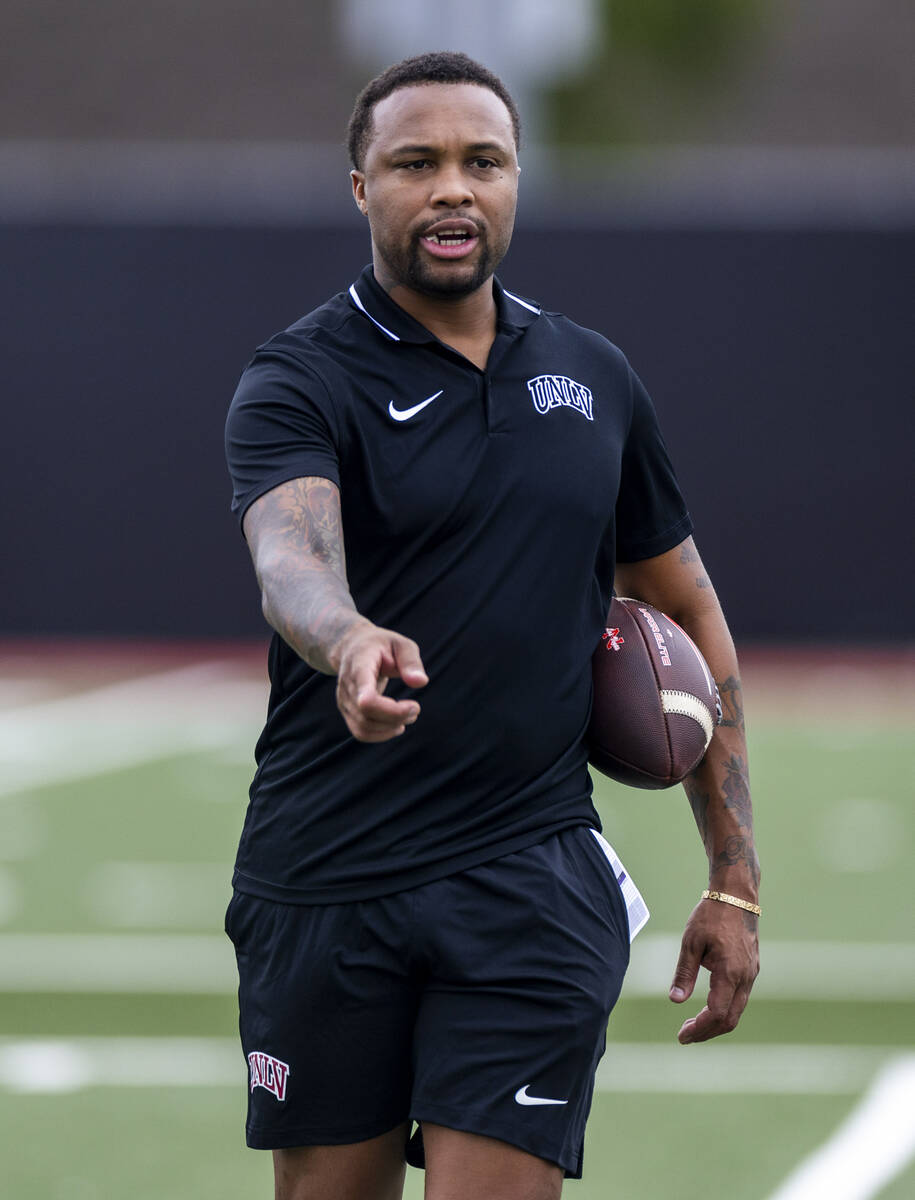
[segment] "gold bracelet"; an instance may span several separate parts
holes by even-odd
[[[703,890],[701,898],[723,902],[734,906],[761,917],[761,910],[760,906],[729,894],[724,893],[717,891]]]

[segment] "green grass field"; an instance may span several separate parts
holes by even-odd
[[[0,1113],[4,1194],[19,1200],[227,1200],[272,1195],[270,1155],[244,1149],[245,1065],[236,1044],[232,951],[220,930],[265,692],[261,669],[250,656],[158,660],[129,653],[37,655],[10,646],[0,654]],[[915,954],[910,863],[915,846],[912,670],[861,664],[839,671],[825,660],[783,661],[781,671],[751,656],[746,673],[758,839],[763,862],[763,973],[739,1031],[713,1045],[679,1048],[675,1031],[700,1000],[676,1008],[665,999],[680,930],[704,883],[704,858],[681,790],[646,794],[599,781],[596,793],[606,832],[647,899],[653,917],[633,948],[633,966],[610,1029],[589,1128],[584,1180],[565,1187],[572,1199],[799,1200],[843,1195],[898,1200],[915,1195]],[[791,1184],[801,1163],[824,1145],[829,1150],[819,1175]],[[406,1195],[422,1196],[422,1174],[410,1171]]]

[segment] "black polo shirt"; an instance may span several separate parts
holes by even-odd
[[[226,444],[238,520],[257,497],[290,478],[320,475],[340,487],[348,582],[358,610],[370,620],[415,639],[431,682],[417,694],[423,712],[401,737],[376,745],[353,740],[335,705],[335,679],[310,669],[277,635],[270,649],[271,696],[236,865],[235,887],[261,896],[299,903],[336,902],[401,890],[533,844],[559,829],[582,823],[597,826],[583,740],[591,699],[590,661],[610,599],[615,561],[635,561],[669,551],[690,533],[691,525],[647,394],[621,352],[604,338],[495,285],[499,329],[484,372],[447,346],[397,306],[377,283],[369,266],[353,286],[260,347],[242,377],[228,416]],[[398,698],[408,692],[395,680],[387,691]]]

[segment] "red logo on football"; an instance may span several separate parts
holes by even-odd
[[[620,634],[620,630],[617,626],[612,628],[606,628],[602,638],[606,644],[604,649],[618,651],[625,640]]]

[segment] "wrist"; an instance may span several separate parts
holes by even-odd
[[[760,878],[758,865],[754,862],[752,866],[748,863],[737,866],[729,866],[724,869],[716,868],[709,871],[708,889],[740,897],[752,903],[758,903]]]
[[[329,674],[338,675],[344,657],[350,650],[355,640],[363,630],[375,628],[372,622],[362,616],[354,609],[343,608],[334,619],[333,635],[324,654]]]
[[[727,893],[715,890],[704,890],[701,895],[701,899],[729,905],[750,913],[757,917],[761,916],[761,909],[759,905],[743,898]]]

